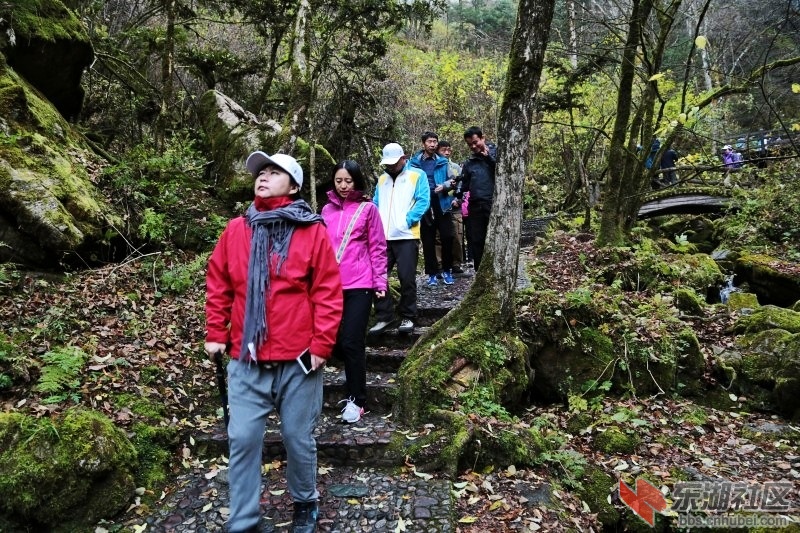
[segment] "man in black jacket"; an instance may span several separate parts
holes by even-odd
[[[470,158],[463,164],[461,188],[459,198],[463,197],[464,193],[469,192],[468,205],[469,222],[468,229],[475,270],[477,271],[483,255],[494,192],[496,164],[496,145],[485,140],[481,128],[474,126],[467,129],[464,134],[464,140],[472,152]]]

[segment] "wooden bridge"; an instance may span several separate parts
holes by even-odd
[[[647,195],[638,212],[638,218],[642,219],[671,214],[688,214],[717,213],[722,211],[728,206],[730,199],[729,192],[716,188],[690,188],[674,187],[655,192]]]

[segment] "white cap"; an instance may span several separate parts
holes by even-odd
[[[723,148],[723,150],[732,150],[732,146],[730,145],[724,145]]]
[[[270,156],[261,151],[255,151],[249,155],[246,161],[246,168],[255,178],[265,166],[270,164],[276,166],[289,174],[290,176],[298,186],[302,187],[303,181],[303,171],[296,159],[288,155],[279,153]]]
[[[392,165],[396,163],[399,159],[405,155],[403,148],[399,144],[395,143],[390,143],[383,147],[382,155],[382,159],[380,162],[381,165]]]

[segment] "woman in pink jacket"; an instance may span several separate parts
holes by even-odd
[[[346,160],[338,163],[333,170],[333,190],[328,192],[329,203],[324,206],[321,212],[339,265],[344,297],[344,310],[335,348],[335,352],[344,360],[346,381],[349,397],[339,403],[345,403],[342,413],[343,420],[352,423],[359,421],[365,412],[366,404],[366,371],[365,336],[373,297],[384,298],[387,290],[387,267],[386,240],[378,209],[365,195],[366,181],[358,164],[354,161]]]

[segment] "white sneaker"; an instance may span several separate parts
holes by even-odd
[[[337,405],[346,402],[345,406],[342,410],[342,418],[345,422],[350,423],[354,423],[359,421],[364,414],[364,409],[355,404],[353,398],[344,399],[338,402]]]
[[[371,335],[376,335],[381,333],[391,324],[386,321],[378,321],[373,327],[369,329],[368,333]]]
[[[413,331],[414,327],[414,323],[409,319],[403,319],[398,327],[398,332],[403,333],[409,333]]]

